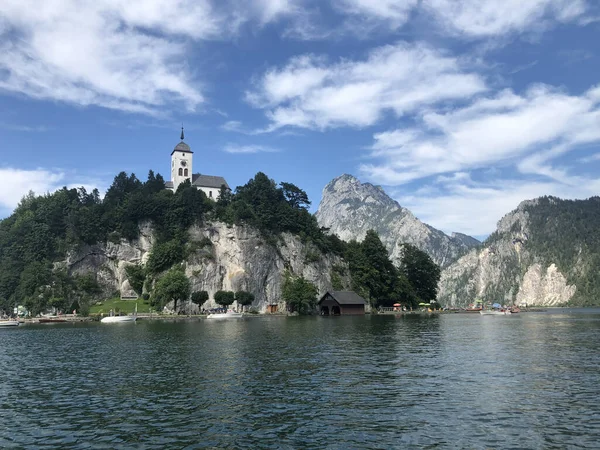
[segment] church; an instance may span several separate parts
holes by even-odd
[[[207,197],[214,200],[218,199],[221,187],[224,186],[228,189],[231,189],[223,177],[219,176],[204,175],[199,173],[193,174],[193,153],[189,145],[184,142],[184,132],[182,126],[181,135],[181,142],[176,145],[171,154],[171,181],[165,182],[165,187],[175,192],[179,185],[185,181],[190,180],[192,186],[203,191]]]

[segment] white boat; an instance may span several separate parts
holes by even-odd
[[[135,311],[133,315],[121,316],[116,316],[114,315],[112,309],[111,311],[111,315],[107,317],[102,318],[100,322],[103,323],[116,323],[135,322],[137,318],[137,302],[135,306]]]
[[[10,327],[19,326],[19,324],[20,324],[18,320],[0,320],[0,327]]]
[[[243,313],[236,312],[232,310],[228,310],[227,312],[223,313],[217,313],[209,314],[206,319],[222,319],[235,318],[239,318],[243,317]]]
[[[512,311],[508,310],[481,310],[480,313],[482,315],[510,315]]]

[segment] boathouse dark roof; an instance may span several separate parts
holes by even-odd
[[[366,300],[357,294],[353,291],[328,291],[323,295],[319,301],[320,304],[329,294],[339,305],[365,305],[367,304]]]

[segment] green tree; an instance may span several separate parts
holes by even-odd
[[[297,277],[293,277],[288,273],[286,273],[282,289],[282,298],[287,304],[289,309],[293,312],[297,312],[300,314],[307,314],[313,311],[316,307],[318,291],[315,285],[308,281],[303,276]]]
[[[128,265],[125,270],[128,280],[132,288],[140,298],[142,296],[144,283],[146,279],[146,271],[143,266],[139,265]]]
[[[224,307],[227,307],[233,303],[235,299],[235,294],[231,291],[226,291],[220,290],[215,293],[214,298],[215,302],[220,305]]]
[[[184,256],[184,248],[181,241],[174,239],[170,241],[161,243],[156,243],[153,247],[150,253],[146,266],[147,269],[150,274],[157,274],[172,267],[175,264],[183,260]]]
[[[178,301],[184,301],[189,298],[191,289],[190,282],[181,268],[173,268],[157,281],[153,293],[154,305],[161,307],[167,304],[168,302],[173,301],[174,305],[173,309],[176,310]]]
[[[305,191],[301,189],[294,184],[285,182],[281,182],[280,184],[282,188],[284,197],[290,206],[295,209],[301,209],[299,208],[308,209],[311,204]]]
[[[401,262],[401,271],[412,286],[415,294],[421,302],[429,302],[432,300],[436,300],[438,283],[441,275],[441,271],[438,265],[433,262],[429,255],[410,244],[403,244],[403,254]]]
[[[345,257],[348,262],[353,282],[353,289],[369,298],[372,306],[387,305],[393,304],[397,300],[396,287],[398,280],[398,272],[389,257],[385,247],[374,230],[368,230],[362,243],[352,242],[348,244]]]
[[[239,305],[243,307],[251,305],[255,298],[254,294],[251,293],[246,291],[239,291],[235,293],[235,299]]]
[[[196,291],[192,293],[191,297],[191,301],[195,304],[199,306],[206,302],[209,298],[209,295],[207,291]]]

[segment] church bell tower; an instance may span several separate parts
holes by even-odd
[[[184,141],[184,131],[182,126],[181,131],[181,142],[177,144],[171,154],[171,180],[173,184],[173,191],[176,191],[179,185],[186,180],[192,181],[192,171],[193,153],[188,145]]]

